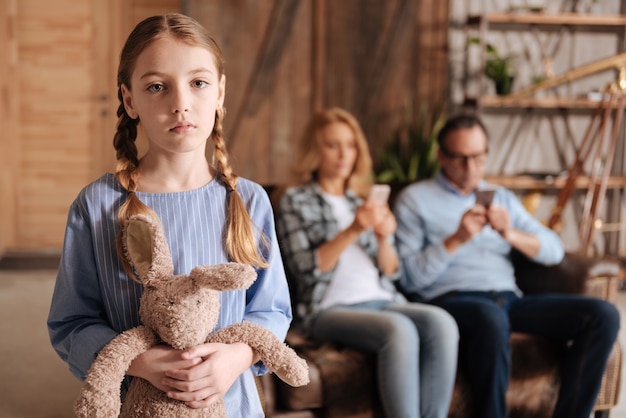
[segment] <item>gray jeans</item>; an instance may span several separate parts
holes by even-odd
[[[319,313],[313,324],[313,338],[318,341],[333,341],[353,348],[377,353],[377,364],[378,386],[382,404],[388,418],[446,418],[455,381],[459,333],[455,320],[444,310],[435,306],[418,303],[394,303],[374,301],[354,305],[333,307]]]

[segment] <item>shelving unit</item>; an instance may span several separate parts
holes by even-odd
[[[573,13],[550,14],[542,13],[488,13],[481,15],[472,15],[467,17],[466,28],[468,32],[473,29],[477,32],[476,36],[480,41],[478,45],[481,51],[483,64],[485,59],[486,39],[490,31],[509,32],[509,31],[528,32],[536,31],[555,32],[566,29],[572,32],[602,32],[615,34],[618,38],[615,54],[626,51],[626,15],[605,15],[607,16]],[[545,99],[544,100],[536,99],[536,103],[530,102],[526,99],[518,102],[508,102],[507,107],[569,108],[593,108],[596,101],[575,97]],[[502,97],[485,95],[485,78],[483,74],[484,66],[477,69],[480,74],[479,95],[474,97],[466,96],[466,105],[474,104],[480,107],[502,107]],[[465,68],[466,74],[471,72],[466,54]]]
[[[489,118],[488,127],[496,117],[508,137],[502,143],[501,161],[496,166],[510,172],[511,160],[525,162],[529,149],[536,145],[558,147],[559,161],[550,167],[546,167],[546,172],[560,172],[568,169],[587,122],[599,107],[604,90],[611,81],[615,81],[620,67],[626,68],[626,14],[600,15],[580,13],[497,12],[468,15],[465,24],[466,39],[478,38],[478,43],[467,46],[463,64],[465,77],[463,107],[473,109]],[[487,44],[501,43],[496,47],[503,56],[513,51],[501,45],[512,37],[520,40],[515,45],[525,51],[516,54],[520,69],[526,69],[525,77],[516,79],[511,95],[494,95],[484,73]],[[606,188],[607,199],[602,216],[612,225],[624,219],[624,201],[626,186],[626,139],[620,141]],[[489,181],[523,193],[530,191],[553,195],[558,194],[566,183],[566,176],[551,176],[545,177],[529,175],[501,174],[497,171],[486,177]],[[597,34],[614,36],[614,43],[601,42],[602,48],[594,48],[582,54],[564,53],[564,47],[573,48],[580,34]],[[605,233],[602,249],[605,254],[626,255],[625,227]],[[592,97],[588,82],[579,80],[607,71],[614,71],[608,82],[592,87],[596,94]],[[589,176],[585,174],[576,179],[573,196],[580,198],[590,186]],[[548,80],[534,86],[530,77],[540,66]],[[554,74],[553,65],[558,62],[561,74]],[[523,144],[529,137],[534,141],[530,144]],[[523,167],[517,172],[534,171]],[[625,59],[615,65],[616,57]],[[626,7],[621,4],[620,9],[624,14]],[[530,130],[543,131],[529,135]],[[603,79],[601,74],[592,81]],[[552,60],[558,54],[560,61]]]

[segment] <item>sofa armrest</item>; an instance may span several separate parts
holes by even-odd
[[[571,252],[566,253],[563,260],[558,265],[546,266],[533,262],[517,251],[513,251],[511,254],[518,286],[525,294],[544,293],[558,293],[583,294],[600,297],[611,301],[617,290],[617,283],[619,272],[619,263],[607,259],[594,258]]]

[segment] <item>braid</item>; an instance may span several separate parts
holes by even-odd
[[[253,229],[253,223],[241,197],[237,191],[237,184],[238,176],[234,174],[228,160],[228,155],[223,134],[222,120],[225,114],[225,109],[221,108],[216,111],[215,123],[212,135],[214,146],[214,152],[213,156],[219,178],[229,192],[229,200],[225,244],[227,253],[232,260],[261,267],[268,267],[267,263],[257,247]],[[261,233],[262,246],[267,247],[267,237]]]
[[[236,191],[238,176],[235,175],[232,170],[229,163],[229,158],[224,139],[223,132],[223,126],[222,121],[225,115],[225,109],[222,107],[216,110],[215,122],[212,136],[214,143],[214,162],[221,181],[222,181],[229,191]]]
[[[158,220],[158,216],[137,197],[135,193],[137,188],[139,174],[138,169],[139,164],[138,151],[135,142],[137,135],[137,129],[138,119],[132,119],[127,113],[122,102],[117,111],[119,119],[113,142],[116,152],[117,162],[115,172],[115,176],[119,183],[128,193],[128,197],[118,211],[118,221],[120,225],[120,230],[116,238],[116,246],[118,254],[122,260],[122,264],[126,272],[131,278],[135,279],[136,277],[124,253],[122,243],[122,234],[125,221],[132,215],[143,213],[151,216],[153,219]],[[122,101],[121,90],[118,90],[118,96],[121,103]]]
[[[113,144],[116,151],[116,158],[119,159],[124,157],[128,159],[136,165],[138,161],[137,154],[137,149],[135,145],[135,141],[137,136],[137,127],[139,120],[130,118],[125,109],[121,89],[118,89],[118,98],[120,102],[116,115],[118,116],[118,121],[117,130],[114,136]]]
[[[126,112],[123,104],[120,105],[117,112],[119,119],[116,132],[114,136],[113,144],[116,151],[117,162],[115,175],[123,187],[128,191],[135,191],[137,186],[136,183],[136,169],[139,163],[138,156],[138,151],[135,142],[137,135],[137,128],[138,120],[130,118]]]

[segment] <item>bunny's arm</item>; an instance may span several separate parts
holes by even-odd
[[[74,404],[74,409],[78,418],[88,418],[97,417],[108,418],[118,417],[121,405],[120,394],[121,384],[132,361],[138,356],[146,351],[158,342],[156,335],[150,330],[142,325],[128,330],[117,336],[102,349],[94,361],[87,374],[78,398]]]
[[[242,323],[234,324],[216,331],[209,336],[207,342],[222,343],[230,344],[235,343],[244,343],[250,346],[253,350],[259,354],[261,360],[269,370],[273,372],[280,378],[291,386],[302,386],[308,384],[309,380],[308,367],[306,361],[298,356],[294,350],[282,342],[271,332],[267,329],[251,321],[243,321]]]

